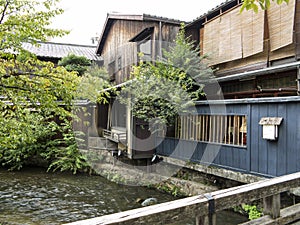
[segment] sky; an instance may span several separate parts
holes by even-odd
[[[104,0],[60,0],[59,6],[66,11],[61,15],[57,16],[52,22],[52,27],[62,29],[69,30],[70,34],[61,38],[56,38],[49,41],[60,43],[82,44],[85,45],[92,45],[91,38],[101,35],[105,22],[108,13],[116,12],[119,13],[147,14],[181,20],[189,22],[202,15],[226,0],[188,0],[184,1],[168,0]]]

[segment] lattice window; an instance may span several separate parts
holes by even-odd
[[[178,118],[177,125],[177,138],[188,140],[192,140],[204,142],[233,145],[242,146],[246,146],[247,140],[247,119],[245,115],[186,115]]]

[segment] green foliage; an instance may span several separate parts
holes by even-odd
[[[176,115],[185,112],[189,107],[193,105],[192,96],[185,91],[190,88],[190,84],[184,82],[185,77],[185,73],[181,72],[179,69],[167,64],[157,62],[155,65],[148,63],[142,63],[138,66],[134,68],[134,73],[135,78],[129,85],[124,88],[118,97],[121,103],[126,104],[130,101],[131,110],[134,116],[152,124],[151,128],[153,132],[161,129],[161,125],[172,123]],[[184,87],[180,85],[184,83]],[[126,97],[130,95],[130,98]]]
[[[109,99],[110,95],[108,91],[102,91],[104,90],[111,87],[111,85],[109,81],[109,77],[108,73],[106,69],[102,67],[100,67],[96,64],[92,64],[91,66],[87,68],[86,72],[81,76],[80,81],[78,88],[78,98],[84,99],[88,99],[92,102],[96,102],[107,103],[107,99]]]
[[[142,62],[138,65],[133,67],[132,78],[131,82],[123,88],[118,97],[121,103],[130,105],[132,111],[134,116],[150,123],[150,130],[154,132],[162,130],[164,126],[172,124],[177,115],[187,113],[190,107],[194,105],[194,100],[198,100],[203,93],[203,86],[199,81],[206,78],[213,72],[205,66],[201,67],[201,58],[193,46],[184,35],[183,28],[176,38],[175,45],[164,52],[166,58],[155,62],[155,64],[147,62]]]
[[[41,155],[51,162],[48,168],[48,171],[52,170],[54,171],[58,170],[63,171],[72,171],[75,175],[79,169],[86,172],[91,172],[91,169],[84,154],[81,153],[79,149],[84,140],[80,137],[85,135],[79,132],[72,131],[71,127],[70,127],[62,133],[63,138],[54,140],[60,144],[58,145],[49,146]]]
[[[24,61],[19,61],[15,59],[1,60],[0,67],[0,110],[1,114],[0,121],[0,162],[4,165],[9,166],[14,169],[20,169],[24,162],[35,154],[39,154],[43,147],[52,144],[51,138],[62,129],[61,121],[67,121],[72,115],[71,108],[72,102],[76,95],[76,89],[78,82],[78,78],[75,73],[70,73],[61,67],[55,67],[52,63],[46,62],[42,62],[34,58],[28,58]],[[57,117],[59,121],[55,120]]]
[[[12,169],[19,169],[34,156],[42,157],[51,160],[50,169],[70,170],[75,173],[78,169],[86,169],[87,165],[84,158],[80,153],[77,146],[80,142],[71,130],[71,120],[75,118],[72,112],[73,101],[79,95],[77,90],[80,79],[75,72],[69,72],[62,66],[55,67],[53,63],[40,61],[32,54],[22,49],[22,43],[26,42],[35,44],[39,41],[45,41],[49,38],[66,34],[67,32],[60,30],[49,28],[51,19],[64,11],[56,7],[57,0],[28,1],[10,0],[0,0],[0,36],[1,40],[0,47],[0,96],[0,163]]]
[[[251,220],[253,220],[259,218],[263,215],[261,210],[259,209],[258,208],[256,205],[251,205],[246,204],[242,205],[243,210],[248,214],[248,218]]]
[[[162,182],[158,184],[156,184],[154,188],[158,189],[159,190],[170,194],[176,197],[184,197],[186,196],[185,193],[182,192],[180,187],[179,187],[171,182],[167,181],[163,181],[165,182]]]
[[[169,50],[164,50],[164,57],[167,63],[185,72],[187,79],[191,79],[191,82],[196,82],[201,83],[203,80],[211,78],[213,75],[212,69],[202,62],[207,56],[200,56],[200,49],[199,45],[196,45],[195,42],[190,40],[190,37],[185,37],[185,25],[181,23],[181,28],[176,36],[175,45],[171,45]]]
[[[45,41],[49,38],[59,36],[63,36],[69,32],[57,29],[53,29],[49,27],[52,18],[63,13],[62,9],[56,7],[58,0],[25,1],[15,0],[0,0],[0,41],[1,39],[0,48],[1,53],[8,52],[7,50],[18,52],[22,51],[22,43],[26,42],[30,43],[35,44],[39,41]]]
[[[244,9],[249,10],[255,10],[253,11],[258,12],[259,8],[265,10],[269,8],[271,4],[271,1],[274,2],[276,2],[278,4],[282,4],[284,1],[287,5],[289,2],[289,0],[248,0],[244,0],[241,9],[241,13]]]
[[[91,61],[85,57],[83,56],[77,56],[73,54],[69,54],[69,55],[61,59],[58,63],[59,66],[61,66],[65,67],[67,71],[71,72],[72,71],[76,71],[80,77],[82,75],[87,71],[88,66],[92,65],[91,64]]]

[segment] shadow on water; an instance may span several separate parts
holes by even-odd
[[[118,212],[130,209],[141,207],[140,203],[136,201],[138,198],[145,199],[151,197],[157,198],[159,203],[174,200],[173,196],[150,189],[142,187],[126,186],[110,182],[100,176],[76,175],[65,173],[46,173],[44,169],[36,168],[28,168],[21,171],[13,172],[9,172],[0,169],[0,224],[5,225],[11,224],[16,225],[41,225],[60,224],[104,215]],[[220,218],[222,222],[217,224],[236,224],[245,220],[245,218],[226,213]],[[191,220],[179,224],[193,224],[195,220]],[[223,223],[226,219],[230,219],[229,223]]]

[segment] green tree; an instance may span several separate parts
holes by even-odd
[[[274,2],[278,3],[276,4],[281,4],[285,2],[287,5],[289,1],[290,0],[244,0],[241,9],[242,12],[244,9],[249,10],[254,10],[256,13],[259,9],[260,8],[265,10],[268,9],[270,7],[271,1]]]
[[[64,11],[56,7],[57,0],[26,1],[14,0],[0,0],[0,34],[1,38],[0,47],[0,96],[0,163],[13,169],[20,169],[26,161],[30,161],[33,156],[39,156],[49,160],[51,169],[71,170],[74,172],[87,166],[84,161],[84,157],[79,154],[76,138],[71,128],[71,120],[76,118],[72,111],[74,99],[78,98],[78,87],[80,80],[76,72],[68,72],[65,68],[60,66],[56,67],[53,63],[40,61],[33,55],[22,48],[22,43],[26,42],[35,44],[39,41],[45,41],[49,38],[66,34],[66,31],[49,28],[51,19]]]
[[[69,54],[69,55],[61,59],[58,63],[59,66],[63,66],[65,67],[67,71],[75,71],[77,72],[79,76],[81,76],[86,72],[88,67],[91,65],[91,61],[85,57],[83,56],[78,56],[74,54]]]
[[[108,103],[107,99],[110,97],[110,93],[106,91],[102,91],[109,88],[111,88],[111,84],[109,81],[109,75],[107,71],[104,67],[100,67],[95,63],[91,63],[93,64],[89,67],[87,69],[80,79],[80,83],[78,87],[78,98],[83,99],[87,99],[92,102]]]
[[[194,101],[199,99],[201,95],[204,95],[203,90],[203,85],[198,82],[212,76],[212,70],[201,63],[202,57],[199,56],[198,48],[194,49],[194,43],[190,42],[185,36],[184,29],[181,29],[176,38],[175,45],[171,46],[168,50],[164,51],[164,59],[157,60],[154,64],[141,62],[139,65],[133,67],[132,80],[129,84],[124,87],[118,96],[121,103],[130,105],[132,112],[134,116],[152,124],[150,128],[153,132],[163,129],[163,126],[172,124],[177,115],[188,112],[189,108],[194,105]]]
[[[52,18],[63,13],[62,9],[56,7],[57,0],[44,0],[38,1],[34,0],[30,1],[10,0],[0,0],[0,51],[6,52],[11,51],[18,52],[22,50],[22,43],[26,42],[30,43],[35,44],[39,41],[45,41],[49,38],[66,35],[65,34],[69,32],[61,30],[49,28],[50,23]]]
[[[26,61],[20,61],[16,59],[1,59],[0,66],[0,110],[1,114],[0,121],[0,161],[4,164],[16,168],[20,168],[27,159],[43,150],[41,143],[46,144],[43,146],[47,147],[47,141],[51,141],[53,137],[64,129],[61,124],[69,123],[69,118],[72,117],[71,107],[73,99],[76,97],[76,90],[78,83],[78,78],[76,73],[71,73],[67,71],[62,67],[55,67],[51,62],[42,62],[32,57],[25,57]]]

